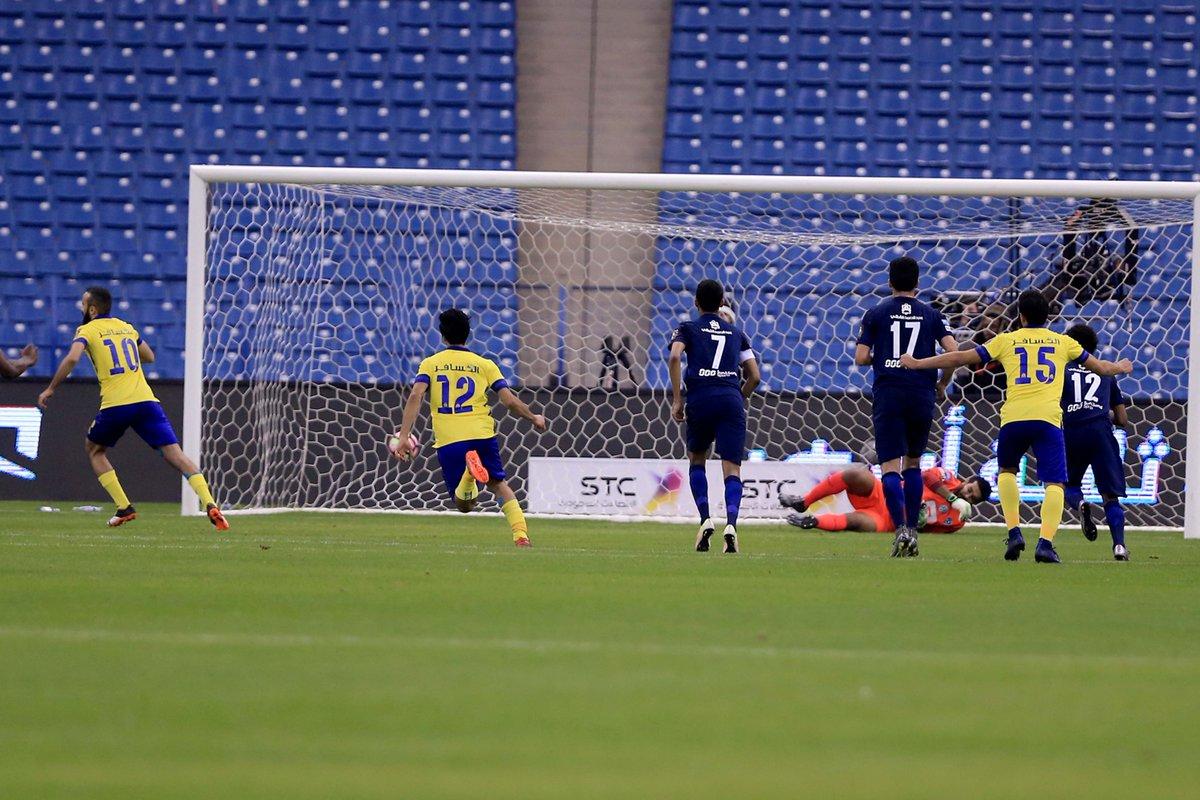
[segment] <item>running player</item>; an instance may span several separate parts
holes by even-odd
[[[1130,556],[1124,539],[1125,514],[1120,500],[1126,493],[1124,469],[1118,444],[1113,434],[1113,424],[1123,429],[1127,426],[1126,401],[1119,388],[1115,377],[1100,376],[1073,365],[1068,367],[1062,395],[1063,427],[1067,466],[1065,501],[1068,506],[1078,510],[1084,535],[1090,541],[1095,541],[1098,534],[1096,523],[1092,519],[1091,506],[1084,501],[1081,486],[1084,475],[1090,466],[1103,501],[1106,520],[1111,533],[1114,560],[1127,561]],[[1080,322],[1069,329],[1066,334],[1076,340],[1087,352],[1095,352],[1098,346],[1097,334],[1089,325]]]
[[[900,358],[904,366],[913,369],[949,369],[996,360],[1004,367],[1007,380],[1006,398],[1001,410],[997,454],[999,470],[999,495],[1008,532],[1005,559],[1015,561],[1026,547],[1020,527],[1020,500],[1016,474],[1021,458],[1031,449],[1037,460],[1038,476],[1045,485],[1040,532],[1034,560],[1043,563],[1061,563],[1052,543],[1062,518],[1067,467],[1063,434],[1061,401],[1066,367],[1073,362],[1094,373],[1107,376],[1130,373],[1133,364],[1127,359],[1109,363],[1085,351],[1078,341],[1045,328],[1050,312],[1049,302],[1039,290],[1029,288],[1018,297],[1019,330],[998,335],[980,347],[921,359],[906,354]]]
[[[935,411],[937,396],[943,393],[952,373],[947,369],[939,382],[933,374],[918,373],[902,368],[899,359],[902,354],[923,358],[934,355],[937,345],[947,351],[957,350],[957,344],[941,314],[916,298],[920,267],[914,259],[906,256],[893,259],[889,264],[889,284],[892,295],[864,315],[855,355],[856,365],[873,367],[872,414],[877,458],[882,471],[882,490],[890,518],[897,524],[892,557],[914,557],[918,555],[917,526],[924,488],[918,461],[926,448]]]
[[[745,401],[751,396],[760,379],[759,369],[748,339],[740,329],[720,316],[725,292],[719,282],[707,278],[698,284],[694,298],[699,318],[682,323],[673,333],[669,350],[668,366],[672,389],[672,415],[676,422],[685,422],[685,438],[689,461],[689,482],[701,522],[695,546],[697,551],[706,552],[715,529],[710,513],[705,465],[713,444],[722,461],[726,515],[723,553],[736,553],[738,549],[736,528],[742,495],[740,468],[745,450],[746,430]],[[687,388],[686,405],[681,391],[685,383]],[[687,362],[685,377],[682,370],[685,354]]]
[[[883,493],[883,483],[864,467],[853,467],[827,476],[804,496],[780,494],[781,505],[795,509],[786,517],[789,524],[805,529],[816,528],[827,531],[843,531],[891,532],[896,529]],[[972,514],[974,505],[986,500],[991,494],[991,485],[980,476],[964,481],[947,469],[936,467],[922,471],[922,501],[918,527],[925,533],[951,533],[961,529]],[[811,514],[808,509],[820,500],[844,491],[855,511],[843,514],[837,513]]]
[[[136,510],[126,495],[107,456],[107,450],[115,446],[129,427],[172,466],[180,471],[205,508],[210,522],[220,531],[228,530],[229,526],[198,467],[183,452],[172,427],[146,380],[142,366],[155,360],[154,352],[129,323],[110,315],[113,302],[108,288],[89,287],[82,296],[83,323],[77,328],[74,341],[47,387],[38,397],[38,405],[45,410],[58,385],[68,377],[85,352],[93,363],[100,388],[101,406],[86,435],[85,446],[90,462],[99,482],[113,500],[117,510],[107,523],[109,527],[117,527],[137,518]]]
[[[535,413],[510,389],[499,368],[493,361],[470,351],[466,346],[470,333],[470,320],[464,311],[452,307],[439,314],[439,329],[446,347],[422,361],[404,409],[401,426],[396,435],[400,443],[393,451],[394,457],[404,460],[411,455],[410,436],[427,390],[431,392],[430,405],[437,455],[445,484],[460,512],[469,513],[477,504],[481,483],[499,498],[516,547],[530,547],[527,521],[513,491],[507,482],[487,393],[489,389],[514,414],[531,422],[536,430],[545,431],[547,426],[544,416]]]

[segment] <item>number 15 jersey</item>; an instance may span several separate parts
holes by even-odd
[[[1066,367],[1070,364],[1082,365],[1090,356],[1077,341],[1065,335],[1042,328],[1023,328],[1016,331],[1001,334],[975,349],[983,362],[998,361],[1005,370],[1007,381],[1006,398],[1001,410],[1001,425],[1020,421],[1039,420],[1061,427],[1062,417],[1061,401]]]
[[[111,316],[100,316],[78,327],[73,341],[83,344],[96,372],[101,394],[101,409],[157,400],[146,380],[141,367],[138,346],[141,340],[139,334],[131,324]]]
[[[421,361],[415,382],[428,384],[435,448],[461,441],[492,438],[495,434],[495,425],[487,395],[487,390],[498,391],[508,386],[498,366],[491,360],[458,346],[449,347]]]

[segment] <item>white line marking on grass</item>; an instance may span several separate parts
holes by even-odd
[[[802,660],[810,659],[867,660],[890,660],[899,659],[942,662],[949,660],[969,662],[994,661],[1075,667],[1079,664],[1093,665],[1161,667],[1171,665],[1190,668],[1200,664],[1200,656],[1153,656],[1065,653],[1056,654],[814,648],[783,646],[678,644],[645,642],[587,641],[544,639],[336,635],[289,633],[264,633],[125,631],[106,629],[79,629],[0,627],[0,638],[86,643],[102,642],[209,647],[323,648],[332,647],[443,649],[513,651],[552,654],[614,653],[631,655],[699,658],[709,657]]]

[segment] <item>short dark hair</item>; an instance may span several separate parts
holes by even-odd
[[[91,304],[96,307],[98,314],[103,315],[109,314],[112,308],[112,297],[111,293],[106,287],[100,286],[91,286],[84,291],[90,296]]]
[[[1020,294],[1017,305],[1019,314],[1025,318],[1025,324],[1029,327],[1043,327],[1050,316],[1050,305],[1044,294],[1039,289],[1027,289]]]
[[[696,304],[701,311],[707,313],[714,313],[718,311],[724,297],[724,291],[722,286],[718,281],[711,279],[704,279],[697,286],[695,297]]]
[[[451,308],[442,311],[439,316],[439,330],[444,340],[451,345],[461,346],[465,344],[470,334],[470,321],[466,312],[456,308]]]
[[[1066,335],[1078,342],[1082,345],[1083,349],[1089,353],[1095,353],[1098,347],[1098,337],[1095,331],[1090,325],[1082,323],[1077,323],[1067,330]]]
[[[903,256],[890,260],[889,265],[889,284],[895,291],[909,292],[917,289],[919,275],[919,266],[916,260],[908,256]]]
[[[975,476],[968,482],[976,482],[981,491],[981,498],[985,500],[989,499],[992,493],[992,487],[989,481],[980,476]]]

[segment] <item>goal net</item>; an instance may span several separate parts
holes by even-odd
[[[617,176],[646,188],[601,188],[598,177],[558,175],[557,188],[535,187],[536,177],[507,172],[462,187],[472,173],[385,171],[289,170],[260,178],[254,168],[195,167],[190,224],[204,228],[189,253],[188,417],[184,428],[218,497],[234,509],[436,510],[449,508],[425,414],[416,431],[425,445],[413,464],[396,463],[385,449],[421,359],[440,348],[436,314],[452,305],[470,311],[473,349],[495,359],[516,391],[552,421],[542,435],[497,409],[498,429],[514,489],[536,511],[643,514],[670,500],[680,516],[691,516],[683,472],[662,467],[685,457],[680,428],[670,420],[666,347],[675,324],[693,314],[694,285],[706,276],[722,281],[762,364],[763,382],[749,406],[748,462],[768,466],[873,461],[868,370],[855,367],[851,356],[863,313],[886,295],[886,262],[900,253],[922,264],[921,296],[943,310],[961,343],[978,343],[1010,327],[1017,292],[1040,286],[1055,300],[1057,330],[1081,320],[1097,329],[1101,357],[1134,359],[1135,373],[1121,380],[1131,423],[1122,441],[1131,525],[1183,525],[1186,412],[1194,186],[1140,184],[1135,198],[1119,184],[1080,184],[1076,196],[1038,196],[1038,187],[976,181],[974,194],[907,184],[847,179],[820,194],[802,180],[741,177],[745,191],[704,190],[704,176]],[[992,479],[1003,376],[991,368],[962,370],[932,432],[928,460]],[[637,462],[658,482],[648,496],[626,502],[625,465]],[[743,517],[772,516],[771,480],[763,480],[743,508]],[[1034,463],[1022,483],[1026,500],[1039,498]],[[577,497],[564,495],[554,479],[574,480]],[[998,505],[983,504],[980,519],[999,520]]]

